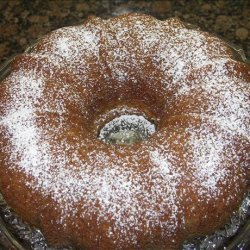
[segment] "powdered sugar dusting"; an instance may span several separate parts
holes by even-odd
[[[2,173],[14,171],[21,172],[26,176],[21,184],[45,197],[49,196],[56,203],[52,205],[57,214],[51,217],[51,222],[42,221],[45,216],[41,218],[41,223],[51,223],[66,231],[70,228],[79,235],[92,223],[98,233],[89,241],[96,248],[100,239],[106,239],[108,245],[119,249],[123,247],[136,248],[144,247],[142,241],[170,246],[182,243],[185,230],[189,230],[190,223],[188,217],[189,211],[195,211],[199,215],[200,206],[208,209],[196,221],[204,226],[209,219],[209,207],[214,205],[215,221],[219,220],[220,207],[215,205],[223,203],[222,209],[232,210],[231,203],[239,204],[243,189],[244,167],[248,167],[245,160],[239,157],[239,152],[245,150],[243,143],[237,144],[235,139],[249,143],[249,83],[247,77],[250,71],[246,68],[240,76],[235,69],[240,63],[234,60],[229,48],[220,40],[200,31],[187,29],[180,21],[172,19],[162,22],[144,15],[131,15],[126,18],[116,18],[106,21],[93,18],[83,25],[60,29],[40,40],[34,47],[30,55],[33,59],[46,58],[46,64],[29,69],[18,67],[4,81],[1,86],[5,91],[0,103],[1,109],[0,124],[5,144],[2,150],[10,159],[7,165],[2,168]],[[136,85],[138,79],[155,93],[172,91],[174,96],[171,105],[164,98],[160,110],[175,108],[171,116],[158,118],[166,121],[164,126],[155,131],[155,126],[142,116],[136,114],[139,108],[119,108],[110,112],[122,114],[106,126],[121,126],[125,122],[142,126],[151,137],[139,144],[122,147],[107,144],[97,138],[91,131],[83,117],[92,115],[97,109],[93,100],[105,98],[102,94],[112,90],[117,94],[117,102],[126,90],[130,90],[127,85]],[[76,78],[70,84],[67,77],[57,78],[50,69],[50,65],[71,74]],[[201,98],[183,107],[183,101],[198,93]],[[72,241],[81,243],[81,239],[72,234]],[[167,130],[168,120],[177,119]],[[97,123],[105,121],[105,117],[98,119]],[[50,90],[48,86],[62,87]],[[143,88],[139,88],[143,99]],[[102,131],[99,137],[104,138]],[[90,101],[94,104],[89,108]],[[178,116],[184,118],[178,121]],[[202,231],[207,232],[205,226]],[[78,89],[80,93],[73,92]],[[24,54],[23,60],[27,60]]]
[[[205,192],[204,191],[204,195],[210,195],[210,191],[215,193],[218,188],[217,185],[219,181],[223,181],[229,174],[227,171],[227,169],[222,167],[223,163],[221,162],[224,160],[223,153],[226,147],[225,142],[223,138],[217,138],[221,135],[215,135],[206,131],[205,127],[198,138],[197,135],[192,133],[190,140],[191,152],[193,153],[194,175],[198,182],[205,190],[209,190],[209,193]]]

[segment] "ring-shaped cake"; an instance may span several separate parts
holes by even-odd
[[[150,16],[139,14],[129,14],[105,20],[91,16],[83,25],[62,28],[52,32],[39,40],[28,53],[17,56],[11,65],[12,71],[0,85],[0,143],[1,147],[0,184],[1,192],[11,208],[27,222],[40,229],[52,246],[72,246],[83,249],[179,249],[184,240],[212,233],[227,222],[232,214],[239,206],[246,190],[246,171],[249,167],[249,95],[250,69],[248,65],[238,61],[233,51],[225,42],[205,32],[191,28],[175,18],[160,21]],[[127,123],[134,122],[137,115],[139,122],[149,130],[148,138],[129,145],[108,143],[99,136],[104,125],[122,117]],[[154,123],[156,131],[151,128]]]

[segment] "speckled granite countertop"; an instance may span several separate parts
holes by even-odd
[[[248,58],[250,58],[250,0],[219,0],[215,1],[195,0],[186,1],[182,0],[171,1],[161,0],[148,1],[144,0],[134,1],[116,0],[112,1],[102,0],[63,0],[59,1],[39,0],[0,0],[0,63],[14,55],[23,52],[25,48],[34,42],[38,38],[50,31],[65,26],[79,24],[89,15],[95,15],[105,18],[123,13],[136,11],[139,12],[149,13],[160,19],[165,19],[170,17],[177,16],[183,20],[199,26],[204,30],[214,33],[237,45],[239,48],[243,48]]]

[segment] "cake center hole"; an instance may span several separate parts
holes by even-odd
[[[148,137],[156,131],[156,127],[154,123],[148,120],[144,116],[136,115],[122,115],[115,118],[104,125],[99,134],[99,139],[104,141],[107,143],[111,144],[130,145],[140,141],[146,140]]]

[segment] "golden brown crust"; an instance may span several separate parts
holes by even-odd
[[[202,31],[189,29],[179,20],[173,18],[163,22],[146,15],[133,14],[102,20],[91,16],[83,25],[59,29],[40,39],[31,52],[16,57],[12,65],[12,73],[0,85],[0,146],[0,188],[7,202],[23,219],[41,230],[50,244],[54,246],[65,246],[70,245],[83,249],[178,249],[185,240],[212,233],[227,222],[242,201],[246,187],[247,155],[249,151],[249,66],[235,60],[234,53],[224,42]],[[157,131],[146,140],[129,146],[107,144],[96,137],[103,125],[119,115],[142,115],[156,123]]]

